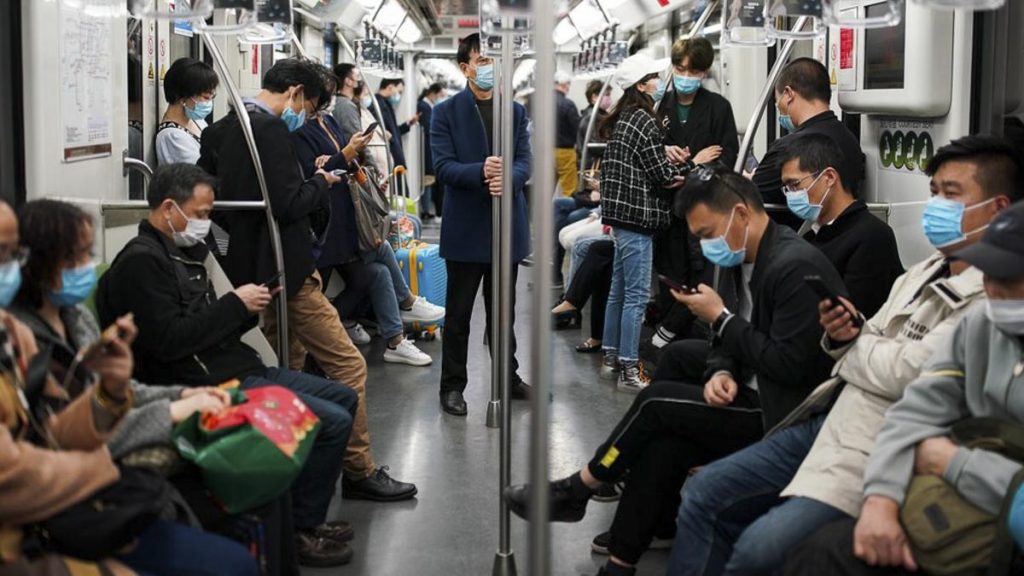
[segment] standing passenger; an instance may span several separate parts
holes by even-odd
[[[601,205],[603,222],[611,226],[617,242],[612,285],[607,305],[605,329],[602,341],[605,369],[619,373],[618,384],[620,389],[637,391],[646,386],[648,380],[640,365],[638,356],[641,325],[649,295],[652,261],[653,235],[669,226],[672,190],[680,185],[687,168],[670,165],[663,146],[664,136],[655,119],[653,96],[657,87],[660,67],[646,55],[638,54],[624,60],[617,73],[617,80],[624,93],[601,127],[602,135],[610,141],[605,151],[601,175]]]
[[[502,194],[502,174],[504,169],[513,170],[512,261],[512,284],[509,288],[514,318],[516,278],[519,264],[529,252],[529,237],[523,188],[530,175],[531,156],[525,108],[514,103],[513,137],[515,142],[512,166],[503,166],[503,158],[494,156],[493,116],[498,113],[493,107],[494,65],[491,59],[480,54],[480,34],[471,34],[460,43],[456,59],[468,82],[467,88],[434,108],[430,136],[437,184],[447,187],[440,241],[441,256],[446,260],[448,277],[440,391],[440,402],[443,410],[451,415],[466,416],[467,408],[463,395],[468,379],[466,368],[472,310],[482,280],[488,334],[491,326],[491,283],[497,279],[492,278],[491,243],[499,241],[492,233],[491,208],[495,198]],[[517,374],[516,339],[512,329],[511,354],[510,394],[513,399],[527,399],[530,388]]]
[[[406,123],[398,124],[396,116],[396,109],[401,102],[405,87],[403,79],[385,78],[381,80],[377,95],[377,99],[381,115],[380,122],[389,133],[389,144],[395,166],[406,166],[403,144],[401,138],[410,131],[412,125],[416,124],[419,118],[418,114],[413,116]]]
[[[440,83],[434,83],[425,89],[417,104],[417,111],[423,134],[422,142],[423,150],[423,171],[424,177],[421,207],[421,215],[424,220],[429,220],[441,214],[442,201],[437,191],[439,187],[434,186],[434,174],[432,154],[430,146],[429,133],[432,110],[442,95],[444,88]]]
[[[206,126],[206,119],[212,114],[215,95],[219,80],[214,70],[206,63],[190,58],[182,58],[175,61],[167,71],[163,82],[165,96],[168,106],[156,133],[156,152],[159,165],[180,162],[195,164],[200,156],[201,135]]]
[[[343,133],[351,135],[361,131],[362,125],[360,107],[357,101],[357,89],[362,86],[362,76],[352,63],[340,63],[333,70],[338,82],[337,97],[333,111],[333,115]]]
[[[568,97],[571,84],[571,76],[562,70],[555,74],[556,124],[555,162],[558,183],[561,188],[562,196],[569,197],[577,191],[578,180],[575,145],[580,123],[580,114],[575,104]]]

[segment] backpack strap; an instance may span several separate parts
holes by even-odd
[[[993,544],[992,559],[985,576],[1004,576],[1009,575],[1016,551],[1016,545],[1009,529],[1009,516],[1015,495],[1024,482],[1024,467],[1015,474],[1002,504],[997,523],[997,534]]]

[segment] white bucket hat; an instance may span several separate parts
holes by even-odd
[[[643,53],[637,53],[624,60],[620,65],[616,73],[616,82],[621,89],[625,90],[634,85],[646,76],[653,74],[659,74],[668,67],[660,61],[655,60]]]

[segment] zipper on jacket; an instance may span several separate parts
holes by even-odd
[[[195,359],[197,363],[207,376],[209,376],[210,372],[207,367],[200,359],[197,354],[193,354],[193,358]]]

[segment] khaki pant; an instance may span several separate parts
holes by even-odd
[[[562,196],[571,196],[576,192],[578,184],[578,178],[576,158],[576,152],[574,148],[555,148],[555,158],[557,181],[561,186]]]
[[[359,401],[343,465],[344,475],[353,480],[360,480],[369,476],[375,469],[370,448],[370,437],[368,429],[365,388],[367,369],[365,360],[350,338],[342,323],[336,310],[321,290],[321,278],[318,271],[305,279],[298,293],[288,301],[289,341],[288,367],[294,370],[302,370],[308,350],[330,379],[349,387],[357,393]],[[276,307],[274,302],[264,312],[264,331],[271,345],[276,349],[277,331]]]

